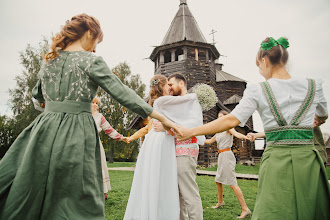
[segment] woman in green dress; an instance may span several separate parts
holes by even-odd
[[[168,128],[177,126],[155,111],[132,90],[125,86],[110,70],[102,58],[94,55],[97,44],[102,41],[103,35],[98,20],[85,14],[80,14],[67,21],[60,32],[53,39],[50,52],[45,56],[45,60],[42,64],[37,85],[33,90],[33,96],[41,103],[45,103],[45,111],[34,120],[17,138],[0,163],[0,219],[24,219],[28,220],[43,219],[67,219],[71,220],[92,219],[104,219],[104,203],[99,141],[98,132],[91,113],[91,103],[96,94],[99,85],[102,88],[121,104],[144,118],[148,116],[158,119]]]
[[[323,162],[318,152],[313,145],[313,123],[315,119],[314,127],[324,123],[328,116],[327,103],[323,94],[322,81],[290,76],[285,67],[288,59],[288,42],[284,37],[277,40],[267,37],[261,44],[256,60],[259,72],[267,81],[253,85],[248,85],[240,102],[230,114],[198,128],[188,129],[182,129],[183,136],[179,137],[179,140],[191,138],[191,136],[211,134],[227,130],[240,124],[244,124],[257,109],[261,117],[266,135],[267,146],[262,158],[259,173],[258,192],[252,219],[267,220],[283,219],[290,220],[319,220],[330,219],[330,195],[329,186]]]

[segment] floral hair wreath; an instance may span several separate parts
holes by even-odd
[[[270,50],[274,47],[278,45],[280,45],[284,47],[285,49],[289,47],[289,42],[283,37],[282,37],[277,40],[273,39],[275,38],[270,37],[270,40],[267,42],[262,42],[261,45],[261,49],[262,51],[266,50]]]
[[[154,79],[156,80],[151,80],[150,85],[151,86],[156,86],[160,81],[160,79]]]

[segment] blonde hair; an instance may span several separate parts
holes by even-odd
[[[99,39],[99,41],[103,41],[103,33],[101,29],[99,21],[93,17],[83,13],[72,17],[70,21],[68,19],[63,27],[61,31],[54,36],[52,39],[51,51],[44,56],[44,59],[48,62],[49,59],[53,59],[59,56],[57,52],[58,48],[62,50],[66,48],[70,44],[80,39],[86,32],[86,31],[90,31],[94,39]]]

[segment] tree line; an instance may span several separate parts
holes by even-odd
[[[16,84],[15,88],[9,89],[10,100],[9,101],[13,114],[12,116],[0,115],[0,157],[1,159],[18,136],[41,112],[35,110],[32,100],[32,88],[36,85],[42,59],[42,54],[48,50],[49,46],[48,40],[45,37],[36,48],[29,44],[25,49],[19,53],[20,62],[23,67],[23,72],[15,77]],[[136,115],[122,106],[113,99],[103,90],[99,89],[97,93],[100,100],[99,110],[109,122],[113,128],[126,137],[135,132],[135,130],[126,128]],[[136,160],[139,144],[137,140],[128,145],[123,142],[113,140],[101,131],[100,136],[108,161],[132,161]],[[122,62],[110,70],[118,76],[121,81],[136,92],[142,99],[145,95],[146,86],[142,81],[140,75],[136,74],[132,74],[129,66],[126,62]]]

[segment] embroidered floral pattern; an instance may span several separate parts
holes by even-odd
[[[93,83],[89,78],[88,74],[93,63],[95,62],[96,56],[90,53],[86,52],[77,52],[71,53],[62,51],[58,57],[53,60],[49,61],[49,63],[43,62],[40,73],[41,84],[42,92],[43,96],[46,101],[63,101],[67,100],[80,101],[87,101],[86,98],[91,100],[93,97],[93,92],[91,92],[91,84]],[[67,84],[68,81],[71,86],[65,97],[61,97],[61,84],[63,83]],[[48,94],[47,91],[51,91],[55,91],[55,94]]]
[[[184,141],[177,141],[177,139],[175,139],[176,151],[176,156],[187,156],[198,157],[199,151],[197,143],[197,138],[195,137],[192,138]]]
[[[179,156],[187,156],[198,157],[199,153],[199,149],[191,148],[183,147],[179,147],[181,148],[176,148],[176,155]]]

